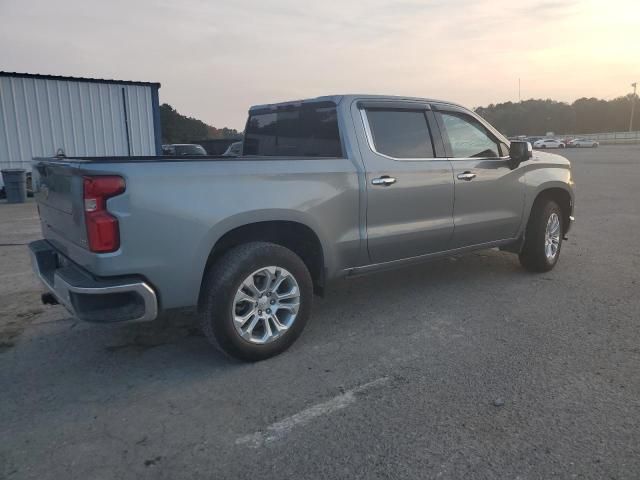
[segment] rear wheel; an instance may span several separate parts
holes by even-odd
[[[304,263],[295,253],[279,245],[263,242],[253,242],[233,248],[225,254],[207,273],[202,292],[200,306],[200,319],[202,330],[211,343],[229,356],[246,361],[259,361],[276,355],[287,349],[302,332],[310,314],[313,290],[310,274]]]
[[[531,272],[545,272],[553,269],[559,258],[563,237],[563,221],[562,212],[556,201],[543,199],[535,204],[530,216],[525,235],[525,243],[519,257],[522,266]]]

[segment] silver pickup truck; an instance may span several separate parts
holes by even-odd
[[[34,183],[44,239],[30,245],[35,270],[49,291],[42,300],[62,303],[75,317],[94,322],[147,321],[166,311],[187,307],[197,309],[204,333],[213,344],[232,357],[253,361],[276,355],[291,345],[300,334],[310,315],[313,297],[332,279],[377,271],[478,249],[498,247],[518,254],[523,267],[534,272],[549,271],[557,263],[563,240],[573,220],[574,196],[569,161],[557,155],[532,151],[528,142],[510,142],[479,116],[456,104],[429,99],[345,94],[250,108],[241,156],[52,158],[34,159]]]

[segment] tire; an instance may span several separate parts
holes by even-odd
[[[565,145],[564,144],[560,144],[559,147],[559,148],[564,149],[565,147]]]
[[[228,356],[244,361],[257,361],[266,359],[282,353],[299,337],[309,318],[312,304],[313,286],[310,274],[304,262],[292,251],[279,245],[265,242],[251,242],[231,249],[222,256],[206,273],[199,304],[200,325],[209,342]],[[263,285],[265,293],[244,303],[237,300],[240,290],[245,288],[247,278],[258,292],[258,281],[264,277],[264,284],[276,285],[278,279],[284,277],[271,294],[268,288]],[[280,300],[278,290],[283,285],[294,293],[296,285],[300,296],[291,303],[285,304],[285,300]],[[299,302],[295,316],[286,329],[278,330],[272,317],[277,319],[281,328],[287,321],[282,318],[292,313],[292,306]],[[258,343],[254,336],[256,329],[263,332],[263,336],[268,337],[268,333],[274,332],[275,336],[264,343]],[[271,304],[275,302],[276,295],[283,308],[275,308],[272,315],[265,314],[269,308],[267,293],[271,296]],[[249,323],[255,323],[248,336],[242,336],[237,328],[246,328]],[[241,317],[252,315],[244,325],[237,327],[236,316]],[[272,277],[261,276],[268,267],[276,267]],[[264,311],[258,309],[263,300],[267,302],[262,306]],[[238,308],[243,309],[250,313],[243,312],[238,313]],[[278,318],[277,313],[281,309],[283,313]]]
[[[562,212],[557,203],[552,200],[543,198],[535,203],[528,222],[525,234],[525,243],[519,255],[521,265],[526,269],[532,272],[546,272],[552,270],[558,261],[560,254],[563,238],[563,219]],[[547,239],[547,227],[553,214],[558,221],[557,240],[557,247],[553,256],[549,257],[546,243]]]

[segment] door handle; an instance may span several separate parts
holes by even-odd
[[[372,179],[371,182],[373,185],[382,186],[389,186],[397,182],[397,178],[391,177],[385,175],[377,178]]]
[[[467,171],[457,175],[457,178],[461,180],[470,181],[476,177],[476,174],[469,171]]]

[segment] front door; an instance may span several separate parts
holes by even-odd
[[[453,167],[455,187],[454,218],[454,231],[451,248],[456,248],[481,244],[514,238],[519,231],[524,207],[524,185],[522,169],[512,170],[509,165],[508,147],[477,118],[462,110],[454,107],[437,107],[436,117],[441,130],[447,153]]]
[[[354,105],[352,113],[355,121],[366,173],[367,209],[366,216],[369,258],[372,263],[381,263],[446,250],[453,234],[453,191],[454,187],[451,163],[445,158],[436,158],[436,151],[441,148],[444,157],[444,148],[440,139],[434,146],[428,120],[435,121],[428,105],[414,102],[377,102]]]

